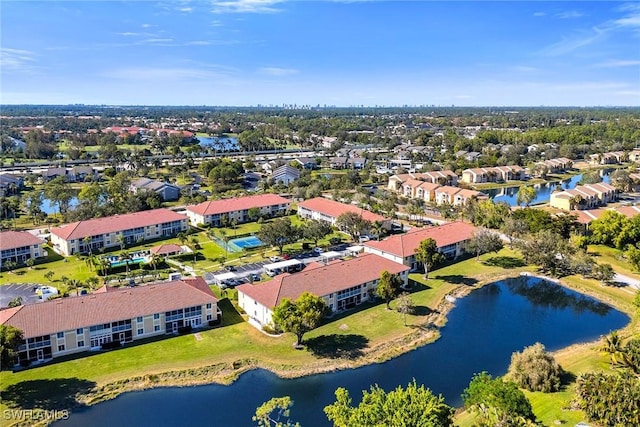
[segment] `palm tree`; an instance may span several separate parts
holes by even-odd
[[[127,277],[129,274],[129,262],[132,258],[132,254],[128,251],[123,251],[120,256],[120,260],[125,261],[126,271]]]
[[[160,262],[162,258],[156,253],[152,253],[150,256],[149,264],[153,267],[154,271],[154,276],[157,277],[157,267]]]
[[[72,279],[68,281],[67,285],[69,289],[70,290],[71,290],[75,289],[77,297],[79,294],[79,289],[82,285],[82,282],[76,279]]]
[[[83,246],[84,244],[85,251],[87,251],[90,257],[92,255],[91,240],[92,239],[88,236],[87,236],[82,239]]]
[[[230,239],[231,238],[227,235],[226,230],[222,229],[219,229],[218,231],[218,235],[219,233],[221,239],[224,241],[225,245],[224,244],[225,254],[225,261],[228,256],[228,243]]]
[[[99,281],[98,277],[94,276],[87,278],[86,283],[88,287],[92,290],[94,290],[97,286],[99,282]]]
[[[125,240],[123,235],[122,234],[118,234],[116,237],[116,242],[120,245],[120,249],[121,251],[124,250],[125,246]]]
[[[385,229],[384,224],[383,222],[379,221],[374,221],[372,224],[372,230],[377,236],[377,240],[380,241],[382,235]]]

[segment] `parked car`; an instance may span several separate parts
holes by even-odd
[[[313,252],[316,254],[320,254],[324,252],[325,251],[321,248],[317,247],[313,249]]]
[[[282,261],[282,258],[278,256],[273,256],[269,258],[270,261],[274,263],[277,262]]]
[[[234,266],[230,265],[226,267],[227,271],[232,272],[238,271],[237,270]]]
[[[289,260],[291,257],[291,256],[287,254],[283,254],[282,258],[285,260]]]
[[[257,274],[252,274],[251,277],[252,280],[255,281],[260,281],[261,279],[261,275]]]

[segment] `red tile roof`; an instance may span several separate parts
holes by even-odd
[[[168,222],[186,220],[186,216],[177,213],[168,209],[157,209],[107,217],[81,221],[63,225],[59,227],[52,228],[51,233],[65,240],[77,239],[81,239],[88,236],[94,236],[107,233],[111,233],[139,227],[144,227]]]
[[[371,222],[378,221],[385,222],[387,219],[380,215],[371,212],[351,204],[342,203],[321,197],[314,198],[304,201],[298,204],[298,206],[313,211],[318,212],[333,218],[336,218],[342,214],[348,212],[352,212],[361,215],[363,219]]]
[[[163,255],[170,254],[182,251],[182,247],[180,245],[174,244],[164,244],[150,248],[150,252],[159,255]]]
[[[40,244],[45,243],[41,239],[27,232],[9,231],[0,232],[0,250],[4,250]]]
[[[19,305],[18,310],[9,309],[0,310],[0,323],[12,325],[23,331],[25,338],[39,336],[121,320],[210,303],[216,303],[217,299],[201,277],[196,277],[171,282],[152,284],[138,287],[121,289],[109,288],[107,292],[98,293],[75,297],[63,298],[36,304]]]
[[[618,212],[628,217],[628,218],[632,218],[635,216],[640,214],[640,206],[621,206],[614,209]]]
[[[291,203],[288,199],[275,194],[262,194],[260,195],[248,196],[244,197],[209,201],[194,205],[187,206],[187,210],[200,215],[212,215],[245,210],[254,207],[258,208]]]
[[[372,248],[404,258],[413,255],[420,242],[428,238],[433,238],[436,242],[438,247],[442,247],[467,240],[471,237],[476,229],[473,225],[461,222],[454,222],[424,229],[416,229],[404,234],[391,236],[381,241],[367,241],[363,246]]]
[[[297,299],[303,292],[307,291],[319,296],[323,296],[380,278],[381,273],[385,270],[393,274],[397,274],[409,270],[409,267],[400,264],[374,254],[363,254],[355,258],[344,261],[335,261],[325,265],[316,265],[311,268],[305,268],[302,272],[291,274],[283,274],[267,282],[254,285],[250,284],[239,285],[236,289],[257,301],[265,307],[272,308],[278,305],[283,298]]]

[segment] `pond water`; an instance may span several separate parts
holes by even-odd
[[[577,343],[595,339],[627,324],[629,317],[606,305],[547,281],[523,276],[488,285],[457,301],[439,340],[384,363],[348,370],[293,379],[281,379],[265,370],[254,370],[244,374],[231,386],[211,385],[181,388],[164,388],[124,394],[113,400],[74,412],[68,420],[56,423],[61,426],[158,426],[181,425],[252,426],[251,418],[257,406],[272,397],[288,395],[295,401],[290,415],[305,427],[330,425],[322,409],[333,401],[336,387],[347,387],[356,404],[361,399],[361,392],[376,383],[387,390],[406,385],[413,379],[443,395],[450,405],[461,406],[460,394],[476,372],[487,371],[495,376],[506,373],[512,352],[541,341],[551,351]],[[356,342],[358,332],[353,330]]]
[[[236,137],[207,137],[199,136],[197,137],[200,142],[200,146],[214,149],[217,151],[234,151],[239,149],[238,141]]]
[[[54,214],[58,213],[58,205],[52,202],[50,199],[44,198],[41,205],[41,210],[47,214]],[[74,195],[69,202],[69,209],[73,209],[79,205],[79,199]]]
[[[536,197],[532,203],[532,205],[549,202],[550,198],[550,194],[558,188],[563,190],[572,189],[576,187],[582,179],[582,173],[561,181],[538,184],[534,184],[533,186],[536,191]],[[509,187],[487,190],[483,190],[483,192],[488,194],[495,202],[505,202],[512,206],[517,206],[516,197],[519,187]],[[603,170],[601,174],[604,183],[610,183],[609,171]]]

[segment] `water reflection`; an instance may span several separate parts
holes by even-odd
[[[550,201],[550,196],[556,189],[560,190],[574,189],[581,181],[584,174],[579,174],[570,178],[559,181],[534,184],[533,187],[536,191],[536,196],[531,204],[538,204]],[[482,191],[486,193],[496,202],[505,202],[512,206],[517,206],[516,197],[519,187],[508,187],[486,190]],[[611,170],[604,169],[599,172],[603,182],[610,183],[610,174]]]
[[[569,292],[562,287],[547,280],[541,280],[538,282],[534,282],[529,278],[524,276],[507,281],[506,284],[510,291],[518,295],[524,296],[534,306],[557,309],[570,309],[577,314],[589,311],[602,316],[607,315],[611,309],[611,307],[603,303],[577,293]],[[491,287],[497,287],[494,283]]]

